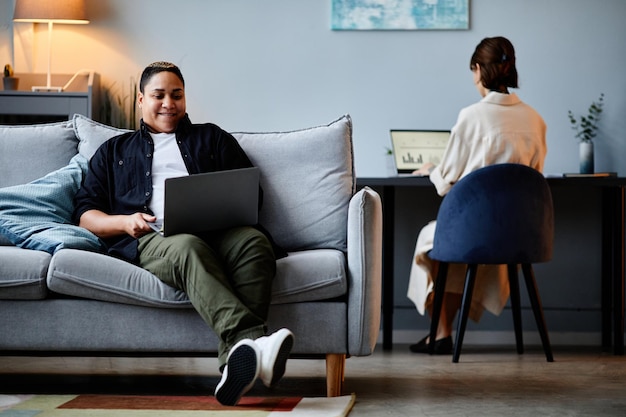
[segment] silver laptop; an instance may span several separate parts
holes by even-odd
[[[253,225],[258,222],[259,179],[261,175],[257,167],[213,172],[167,179],[165,183],[164,210],[164,218],[162,223],[158,222],[150,224],[153,229],[166,236],[182,233],[198,233],[240,226]]]
[[[396,170],[398,174],[409,174],[416,170],[421,168],[424,163],[430,162],[436,165],[440,163],[442,157],[450,137],[450,131],[430,130],[390,130],[392,149]]]

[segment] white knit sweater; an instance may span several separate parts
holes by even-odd
[[[452,130],[450,139],[440,164],[436,166],[429,177],[435,186],[439,195],[445,195],[456,181],[478,168],[499,163],[516,163],[523,164],[542,171],[547,150],[546,141],[546,125],[541,116],[531,107],[522,102],[515,93],[507,94],[490,92],[480,101],[461,110],[457,122]]]

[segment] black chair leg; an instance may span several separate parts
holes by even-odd
[[[429,354],[434,354],[434,348],[437,332],[437,330],[440,318],[447,277],[448,263],[440,262],[436,280],[434,284],[434,295],[430,333]]]
[[[470,264],[468,266],[463,295],[460,316],[457,325],[456,341],[454,346],[453,361],[454,363],[458,363],[459,359],[468,318],[471,305],[472,296],[477,270],[477,264]]]
[[[548,362],[553,362],[553,357],[542,308],[540,298],[538,293],[532,265],[528,264],[522,264],[522,268],[524,277],[530,300],[533,310],[536,322],[540,335],[545,355]]]
[[[514,326],[517,350],[518,354],[523,354],[524,352],[522,328],[520,292],[519,287],[518,268],[516,263],[507,265],[510,290],[510,298],[513,317]]]

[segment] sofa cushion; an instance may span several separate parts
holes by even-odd
[[[87,117],[80,114],[75,114],[73,117],[73,124],[75,135],[79,139],[78,150],[79,153],[88,159],[90,159],[101,144],[111,138],[130,131],[129,130],[121,129],[99,123]]]
[[[50,290],[63,294],[97,300],[153,307],[178,308],[191,306],[186,294],[165,284],[152,274],[130,263],[105,255],[69,249],[58,251],[53,257],[48,271],[47,284]],[[344,295],[347,290],[347,283],[345,257],[341,251],[333,250],[312,250],[294,253],[277,261],[277,271],[272,290],[272,304],[290,303],[332,299]]]
[[[73,209],[73,198],[80,186],[84,172],[87,168],[87,159],[77,154],[68,165],[41,178],[30,183],[0,189],[0,235],[13,244],[22,248],[44,251],[51,254],[62,248],[74,248],[90,250],[104,250],[104,244],[95,235],[83,228],[78,227],[72,224],[71,220]]]
[[[50,290],[63,294],[97,300],[152,307],[192,307],[184,292],[175,289],[165,284],[149,272],[125,261],[101,254],[69,249],[60,251],[53,256],[49,269],[47,279],[47,284]]]
[[[46,285],[46,277],[51,256],[49,254],[39,251],[25,250],[15,247],[0,247],[0,299],[6,299],[33,300],[45,298],[48,292]]]
[[[270,133],[253,133],[237,132],[233,133],[251,160],[261,170],[261,184],[264,190],[264,203],[260,215],[260,223],[270,232],[277,243],[289,251],[323,248],[346,250],[347,216],[349,201],[355,190],[352,143],[352,124],[349,116],[344,116],[328,125],[290,132]]]
[[[55,123],[21,126],[0,126],[0,188],[20,184],[24,184],[41,177],[66,165],[77,152],[78,140],[74,133],[72,121]]]
[[[282,258],[277,261],[277,270],[272,289],[272,304],[282,304],[326,300],[345,295],[348,287],[346,273],[347,269],[346,258],[343,252],[331,249],[320,249],[295,252],[290,252],[288,257]]]

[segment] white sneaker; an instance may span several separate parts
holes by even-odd
[[[259,348],[253,340],[249,339],[243,339],[233,346],[230,351],[228,356],[227,363],[223,371],[222,377],[215,390],[215,397],[222,405],[235,406],[240,399],[254,384],[259,375],[261,366],[261,353]]]
[[[294,335],[290,330],[283,328],[268,336],[264,336],[254,340],[261,352],[261,362],[260,377],[266,387],[273,387],[281,379],[285,372],[286,368],[286,363],[294,342]]]

